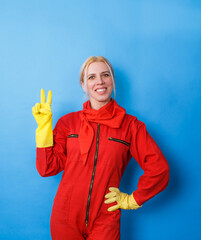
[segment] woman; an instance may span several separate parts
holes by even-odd
[[[54,201],[51,218],[51,234],[53,240],[79,240],[83,239],[92,240],[115,240],[120,239],[120,221],[121,209],[138,209],[145,202],[163,190],[167,186],[169,178],[169,169],[167,161],[158,147],[146,130],[145,124],[140,121],[135,117],[130,115],[111,98],[112,90],[115,92],[115,85],[113,69],[108,60],[100,56],[98,57],[89,57],[82,66],[80,74],[80,82],[85,94],[89,95],[89,100],[83,104],[83,110],[67,114],[59,119],[53,132],[52,127],[51,99],[52,95],[51,91],[49,92],[46,104],[44,90],[41,91],[41,103],[37,103],[33,109],[33,114],[38,124],[36,135],[37,150],[36,163],[37,169],[41,176],[45,177],[55,175],[64,170],[60,184]],[[137,190],[130,195],[123,193],[118,189],[122,175],[129,161],[133,156],[145,172],[139,179]]]

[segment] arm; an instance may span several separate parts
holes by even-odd
[[[153,139],[149,134],[146,129],[145,124],[137,120],[131,123],[131,127],[132,137],[130,145],[130,153],[136,160],[144,171],[144,174],[140,177],[137,190],[130,195],[120,192],[118,188],[111,187],[109,190],[112,191],[104,197],[108,199],[104,202],[107,204],[110,203],[117,202],[117,204],[109,208],[108,211],[114,211],[119,208],[126,209],[137,209],[142,206],[142,204],[157,194],[165,189],[168,183],[169,179],[169,167],[167,162],[164,156],[159,148]]]
[[[32,108],[32,112],[39,127],[36,130],[36,144],[37,148],[36,159],[36,165],[37,169],[41,176],[45,177],[46,176],[50,176],[54,175],[58,173],[64,169],[64,164],[66,157],[66,145],[65,126],[60,118],[53,132],[52,129],[52,114],[51,109],[52,97],[52,93],[50,90],[47,98],[47,102],[45,102],[45,92],[42,88],[41,93],[41,103],[36,103],[36,105]]]
[[[153,139],[149,134],[146,129],[145,124],[137,120],[132,124],[132,138],[130,146],[130,150],[131,154],[135,159],[143,170],[144,170],[144,174],[139,178],[137,189],[133,194],[134,198],[139,205],[141,205],[148,200],[153,197],[157,194],[165,189],[168,184],[169,178],[169,167],[167,162],[163,154]]]

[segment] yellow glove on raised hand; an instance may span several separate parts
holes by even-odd
[[[140,206],[137,204],[133,196],[133,194],[129,195],[125,193],[120,192],[119,188],[111,187],[109,188],[110,192],[104,196],[108,199],[104,201],[107,204],[115,202],[117,202],[117,204],[109,208],[108,209],[109,212],[114,211],[120,208],[123,209],[134,209],[136,210],[142,206],[142,205]]]
[[[41,103],[36,103],[36,105],[32,108],[32,112],[35,119],[38,125],[38,127],[36,130],[36,144],[38,148],[53,146],[53,140],[52,121],[51,103],[52,101],[52,91],[49,91],[48,93],[47,102],[45,102],[45,93],[44,89],[41,89]]]

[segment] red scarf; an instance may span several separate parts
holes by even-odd
[[[100,110],[91,109],[90,102],[89,100],[83,104],[83,110],[80,112],[81,124],[79,135],[79,141],[81,154],[83,161],[83,165],[85,165],[87,160],[88,154],[92,144],[94,136],[94,132],[92,127],[89,122],[93,122],[102,124],[112,128],[120,128],[122,122],[126,113],[125,109],[119,106],[115,100],[111,98],[111,101],[99,109]]]

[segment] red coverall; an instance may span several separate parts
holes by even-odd
[[[37,148],[37,154],[36,163],[37,169],[41,176],[45,177],[55,175],[64,170],[60,184],[54,201],[50,223],[52,240],[79,240],[83,239],[92,240],[120,240],[120,220],[121,210],[119,209],[113,212],[108,212],[107,209],[114,204],[104,204],[104,197],[109,191],[109,187],[119,187],[120,181],[126,167],[130,159],[134,157],[144,171],[144,174],[140,177],[137,188],[134,194],[135,201],[140,205],[160,192],[167,186],[169,178],[169,169],[168,164],[164,156],[152,138],[146,130],[145,124],[138,120],[136,117],[126,114],[121,126],[118,130],[104,125],[91,122],[95,135],[92,145],[90,149],[86,165],[84,166],[81,158],[78,141],[80,126],[80,117],[79,112],[74,112],[64,116],[59,119],[53,132],[54,136],[54,146],[45,148]]]

